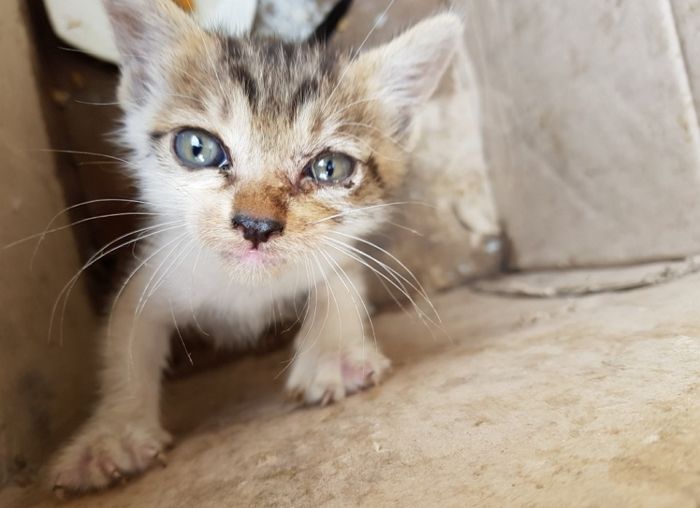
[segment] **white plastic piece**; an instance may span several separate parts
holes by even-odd
[[[119,56],[109,21],[102,2],[98,0],[44,0],[50,22],[56,34],[68,44],[100,59],[115,63],[119,63]],[[219,28],[233,35],[245,34],[251,30],[255,19],[257,0],[195,0],[195,16],[202,26],[209,28]]]
[[[98,58],[116,63],[120,60],[109,21],[105,10],[101,1],[93,0],[44,0],[50,22],[56,34],[67,43]]]

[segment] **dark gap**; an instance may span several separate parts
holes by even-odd
[[[335,32],[340,22],[347,13],[352,3],[352,0],[339,0],[327,15],[323,21],[309,38],[308,42],[326,44],[331,37]]]

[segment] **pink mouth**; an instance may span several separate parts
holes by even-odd
[[[245,266],[262,268],[263,267],[270,267],[277,264],[282,261],[279,256],[265,248],[254,248],[251,246],[235,246],[229,250],[221,253],[224,258],[229,262]]]
[[[247,262],[251,264],[257,265],[261,265],[269,260],[269,256],[257,249],[250,248],[243,252],[240,256],[241,261]]]

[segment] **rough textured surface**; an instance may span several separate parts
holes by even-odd
[[[467,25],[465,40],[474,59],[482,97],[485,146],[498,211],[511,244],[510,267],[524,269],[599,266],[677,258],[695,254],[700,250],[700,211],[698,169],[700,165],[700,134],[692,97],[698,86],[697,2],[686,0],[669,1],[648,0],[611,2],[545,3],[536,0],[483,2],[478,0],[455,0],[457,11],[464,12]]]
[[[475,289],[495,294],[541,297],[564,296],[578,296],[604,292],[634,289],[662,283],[700,271],[700,257],[697,256],[684,260],[633,265],[623,267],[558,271],[527,272],[498,276],[475,281],[471,287]]]
[[[40,101],[32,70],[33,57],[20,10],[23,2],[5,2],[0,4],[0,50],[12,71],[0,80],[0,110],[4,119],[0,123],[0,150],[2,154],[0,196],[0,302],[0,488],[8,479],[19,483],[30,481],[36,468],[50,447],[66,435],[84,413],[85,402],[90,394],[94,365],[90,337],[95,324],[82,284],[76,285],[64,314],[58,306],[52,343],[48,342],[48,328],[53,305],[61,289],[79,267],[74,240],[69,230],[48,235],[32,262],[36,240],[5,249],[11,242],[43,231],[52,217],[65,206],[61,190],[56,178],[54,161],[41,114]],[[67,223],[63,215],[52,226],[59,227]],[[62,322],[63,346],[59,346]]]
[[[252,359],[169,385],[166,417],[178,440],[167,467],[109,493],[72,502],[70,507],[231,506],[616,506],[691,507],[700,501],[700,407],[696,404],[700,386],[700,322],[695,305],[700,295],[700,275],[693,275],[658,287],[575,299],[516,299],[487,296],[460,289],[435,299],[452,341],[437,333],[433,339],[421,325],[399,313],[383,315],[376,320],[378,334],[395,365],[394,375],[381,387],[328,408],[303,410],[285,402],[280,392],[282,379],[275,379],[287,354]],[[8,507],[51,506],[55,504],[38,490],[13,488],[0,495],[0,505]]]

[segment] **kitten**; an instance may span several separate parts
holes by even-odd
[[[377,383],[391,365],[376,347],[365,319],[362,277],[353,242],[378,228],[386,214],[385,199],[400,183],[406,167],[401,142],[407,140],[415,110],[433,93],[459,42],[462,26],[456,15],[443,14],[424,21],[386,45],[355,56],[336,54],[321,45],[289,44],[273,40],[237,39],[201,28],[168,0],[105,0],[123,62],[119,99],[124,111],[122,140],[131,153],[129,164],[146,208],[155,215],[133,269],[118,293],[103,332],[103,364],[100,399],[95,412],[53,462],[49,479],[56,488],[79,492],[106,487],[119,478],[147,470],[172,439],[159,423],[160,376],[167,363],[171,331],[194,321],[225,331],[216,336],[222,345],[229,336],[255,338],[284,307],[292,313],[298,299],[313,293],[312,305],[306,307],[286,388],[310,404],[332,402]]]

